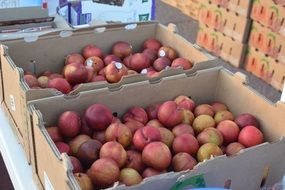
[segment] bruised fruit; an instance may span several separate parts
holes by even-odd
[[[160,142],[152,142],[145,146],[145,147],[143,150],[142,155],[142,159],[143,161],[146,165],[158,170],[162,170],[166,169],[170,165],[172,157],[169,149],[164,143]]]
[[[135,133],[133,137],[133,143],[138,150],[143,150],[146,145],[154,141],[159,141],[161,140],[161,136],[159,131],[158,128],[153,127],[149,126],[145,126],[145,127],[138,129]]]
[[[216,144],[212,143],[207,143],[203,145],[199,148],[197,155],[197,158],[199,162],[204,162],[202,161],[207,160],[209,159],[213,156],[218,156],[223,155],[223,152],[222,151]]]
[[[161,123],[165,126],[169,128],[172,128],[177,125],[182,123],[183,119],[183,114],[182,110],[178,108],[177,104],[173,101],[165,101],[160,107],[158,111],[158,118]]]
[[[105,140],[108,141],[116,141],[121,144],[124,148],[128,147],[131,144],[132,140],[132,133],[130,129],[125,125],[121,123],[113,123],[106,129],[105,134]]]
[[[201,145],[208,143],[213,143],[219,146],[221,146],[223,143],[223,137],[222,133],[215,128],[207,128],[201,132],[197,137],[197,139],[200,145]]]
[[[58,149],[60,153],[67,153],[69,156],[73,154],[72,153],[71,149],[68,144],[67,144],[63,142],[59,142],[55,143],[55,144]]]
[[[68,94],[72,89],[70,85],[66,79],[62,78],[53,78],[55,79],[50,79],[48,83],[48,88],[54,88],[61,92],[65,94]]]
[[[183,70],[187,70],[192,68],[193,66],[193,64],[188,60],[184,58],[177,58],[171,63],[171,67],[178,68],[182,68]]]
[[[181,108],[186,109],[192,111],[194,111],[195,106],[196,106],[194,101],[188,97],[183,95],[179,95],[181,96],[176,97],[174,100],[180,109]]]
[[[174,156],[172,160],[172,164],[173,170],[177,172],[186,170],[190,170],[194,168],[194,167],[197,163],[197,161],[189,154],[184,152],[180,152]]]
[[[90,127],[95,130],[103,130],[107,128],[112,122],[113,116],[111,110],[106,106],[102,104],[94,104],[87,108],[84,115],[85,120],[89,127]]]
[[[195,108],[194,113],[194,114],[196,117],[200,115],[208,115],[212,117],[214,117],[214,113],[215,114],[213,110],[212,106],[211,106],[208,104],[203,104],[199,105]]]
[[[47,131],[52,140],[52,141],[56,143],[57,142],[63,141],[62,135],[61,135],[58,127],[56,126],[53,126],[46,128]]]
[[[153,168],[149,167],[145,169],[142,174],[143,178],[151,177],[154,176],[162,174],[168,172],[165,170],[157,170]]]
[[[143,49],[148,49],[146,48],[152,49],[157,51],[162,45],[157,39],[151,38],[149,40],[148,38],[145,42],[144,40],[143,47]]]
[[[254,115],[247,113],[243,113],[245,114],[242,114],[236,117],[235,122],[240,128],[244,128],[246,126],[251,125],[256,127],[259,128],[259,123],[255,116],[252,116]]]
[[[244,127],[240,132],[239,136],[238,137],[238,142],[245,146],[246,147],[251,147],[262,143],[264,138],[262,133],[259,129],[254,126],[249,126],[251,125]]]
[[[211,128],[215,127],[215,121],[211,116],[207,115],[200,115],[194,119],[193,124],[194,125],[192,125],[195,132],[195,134],[199,134],[201,132],[205,129],[207,128]]]
[[[120,81],[122,77],[128,74],[128,70],[124,64],[117,62],[113,62],[111,63],[105,67],[104,71],[105,73],[105,77],[108,82],[112,83],[116,83]]]
[[[237,142],[232,142],[234,143],[230,143],[226,148],[226,154],[227,156],[231,156],[236,154],[239,153],[242,149],[246,149],[245,148],[242,144]]]
[[[132,168],[139,172],[142,172],[144,168],[144,164],[142,160],[142,156],[141,153],[134,150],[128,150],[127,153],[127,159],[125,167],[130,168]]]
[[[194,131],[192,127],[190,125],[186,124],[180,124],[176,126],[172,129],[172,132],[175,136],[176,137],[183,134],[189,134],[194,135]]]
[[[226,120],[221,122],[217,125],[217,129],[222,133],[224,141],[224,145],[225,143],[226,145],[230,143],[235,142],[238,140],[239,133],[240,131],[238,126],[233,121],[229,120]]]
[[[96,46],[92,44],[88,44],[90,45],[85,46],[82,52],[84,58],[86,59],[90,57],[95,56],[100,57],[102,59],[104,56],[103,51],[99,48]]]
[[[120,173],[119,181],[127,186],[130,186],[138,184],[142,181],[142,177],[141,176],[135,169],[131,168],[125,168],[121,170]]]
[[[187,154],[195,155],[197,152],[199,148],[199,144],[197,140],[193,135],[189,134],[183,134],[176,137],[175,138],[172,145],[172,148],[175,153],[184,152],[189,153]]]
[[[172,48],[168,46],[162,46],[158,51],[158,57],[166,57],[170,59],[172,61],[178,57],[176,56],[178,56],[176,51]]]
[[[27,84],[30,88],[37,87],[39,87],[39,83],[37,78],[33,75],[31,75],[27,74],[29,75],[24,75],[24,79]]]
[[[165,57],[161,57],[157,59],[156,59],[153,64],[154,69],[159,72],[171,66],[171,60]]]
[[[87,135],[79,135],[77,136],[73,139],[70,142],[69,140],[69,145],[72,151],[73,155],[76,155],[78,151],[78,150],[81,145],[82,144],[88,140],[92,139]]]
[[[120,170],[116,162],[113,160],[109,158],[100,158],[92,164],[91,168],[89,170],[88,175],[93,183],[96,187],[105,188],[106,188],[112,185],[117,181],[119,180],[120,172]]]
[[[73,85],[86,82],[88,81],[88,72],[87,68],[83,65],[79,63],[73,63],[66,65],[63,70],[63,74],[65,78],[69,83],[69,84]]]
[[[83,173],[75,173],[74,176],[76,180],[79,185],[81,190],[93,190],[94,188],[94,186],[91,180],[87,174]]]
[[[102,145],[99,141],[92,139],[90,139],[82,143],[78,149],[76,156],[86,168],[89,168],[93,162],[97,160],[99,157],[99,152]]]
[[[66,111],[61,114],[58,120],[58,126],[61,134],[66,137],[74,137],[79,134],[81,127],[81,121],[80,117],[76,112],[70,111]]]
[[[145,125],[148,121],[148,117],[146,112],[143,108],[136,106],[131,108],[126,112],[128,113],[125,113],[123,117],[123,121],[126,122],[130,120],[135,120],[140,122]]]
[[[112,53],[121,59],[123,59],[131,54],[132,54],[132,47],[129,43],[121,41],[117,42],[112,46]]]
[[[226,110],[222,110],[224,111],[215,112],[217,113],[215,114],[214,118],[217,124],[221,122],[221,121],[228,120],[234,120],[234,116],[233,115],[230,111]]]
[[[107,142],[101,147],[100,152],[100,158],[109,158],[115,160],[118,165],[121,169],[125,164],[127,159],[127,154],[123,146],[117,142],[113,141],[109,141],[111,142]]]
[[[77,158],[73,156],[69,156],[71,163],[73,167],[73,168],[72,172],[75,173],[79,173],[83,171],[81,163]]]
[[[65,65],[67,65],[73,63],[84,64],[85,60],[83,56],[81,54],[77,53],[72,53],[68,55],[65,60]]]

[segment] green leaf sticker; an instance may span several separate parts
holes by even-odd
[[[266,70],[267,71],[269,71],[269,62],[266,58],[262,58],[261,61],[264,66],[265,64]]]
[[[206,187],[205,179],[204,178],[204,174],[199,175],[195,176],[189,178],[182,181],[179,181],[174,184],[171,188],[170,190],[180,190],[186,187],[199,188],[200,188]]]

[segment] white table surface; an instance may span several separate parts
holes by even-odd
[[[28,163],[23,149],[14,133],[9,125],[8,119],[6,118],[3,110],[1,106],[0,107],[0,150],[7,169],[15,190],[37,190],[37,185],[36,187],[34,180],[33,182],[32,168]]]

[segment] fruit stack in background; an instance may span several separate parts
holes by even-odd
[[[208,51],[230,63],[234,66],[240,67],[244,59],[251,21],[249,17],[249,12],[251,5],[251,1],[231,1],[201,0],[200,2],[198,19],[199,23],[199,31],[197,37],[197,44],[204,48]]]
[[[255,0],[252,7],[251,17],[254,21],[251,29],[249,41],[249,49],[246,56],[245,69],[270,84],[278,90],[282,90],[284,82],[285,76],[285,42],[285,22],[284,24],[285,16],[285,9],[282,5],[276,3],[282,3],[282,1],[264,0]]]

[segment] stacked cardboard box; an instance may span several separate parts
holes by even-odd
[[[285,7],[281,5],[275,4],[274,0],[257,0],[259,1],[254,1],[252,10],[251,17],[254,21],[251,29],[249,41],[249,50],[247,54],[246,59],[245,69],[255,75],[261,78],[274,87],[279,90],[283,90],[283,85],[285,78],[285,22]]]
[[[245,54],[250,27],[252,21],[248,18],[251,5],[251,0],[243,1],[218,1],[220,2],[205,0],[201,0],[200,3],[198,20],[199,22],[199,30],[197,38],[197,44],[202,47],[206,49],[206,50],[227,61],[238,68],[243,62]]]

